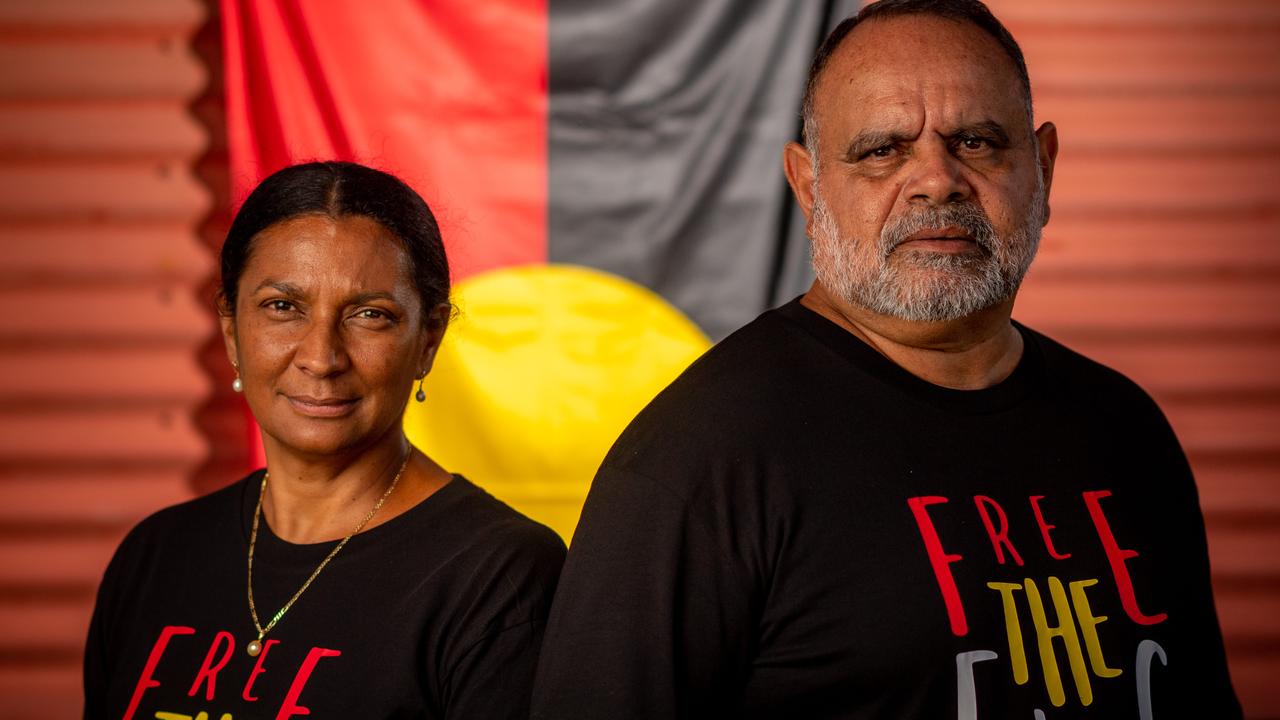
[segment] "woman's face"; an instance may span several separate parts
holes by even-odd
[[[410,260],[395,237],[374,220],[354,215],[335,219],[315,214],[285,220],[258,233],[240,279],[234,316],[223,316],[222,325],[229,356],[238,366],[246,400],[264,432],[268,451],[274,444],[302,455],[321,456],[362,449],[398,430],[414,379],[428,371],[447,319],[447,305],[429,309],[431,317],[425,319],[420,297],[410,278]]]

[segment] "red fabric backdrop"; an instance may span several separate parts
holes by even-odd
[[[354,160],[395,173],[420,192],[440,217],[456,280],[493,267],[545,261],[546,133],[546,9],[544,0],[437,0],[429,3],[388,0],[371,13],[350,2],[312,3],[295,0],[268,3],[222,0],[228,132],[234,201],[240,202],[260,179],[289,164],[312,159]]]

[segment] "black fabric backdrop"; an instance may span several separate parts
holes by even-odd
[[[812,279],[802,218],[788,192],[781,168],[781,148],[800,133],[799,102],[812,53],[831,24],[858,8],[857,0],[645,0],[550,0],[549,259],[599,268],[631,279],[663,295],[717,341],[762,311],[802,292]]]

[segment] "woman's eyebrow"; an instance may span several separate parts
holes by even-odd
[[[273,289],[287,296],[294,297],[301,297],[304,293],[300,287],[292,283],[272,279],[269,278],[262,281],[253,291],[255,293],[267,288]]]
[[[387,291],[369,291],[359,293],[353,296],[348,300],[348,304],[360,304],[374,300],[384,300],[398,303],[399,299],[393,294]]]

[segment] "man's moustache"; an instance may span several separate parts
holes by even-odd
[[[971,204],[921,208],[891,220],[881,233],[881,251],[886,256],[891,253],[900,245],[908,241],[911,236],[925,230],[935,229],[941,231],[946,228],[960,228],[983,252],[990,253],[994,252],[993,241],[996,232],[981,208]]]

